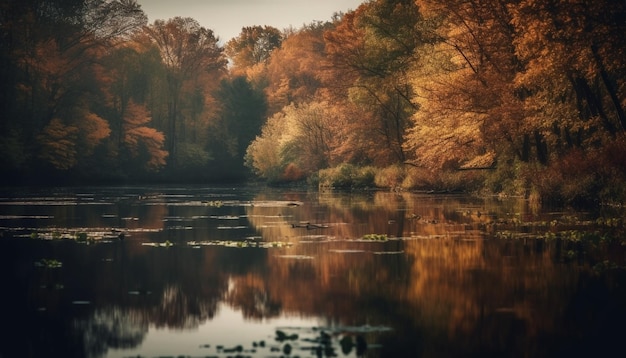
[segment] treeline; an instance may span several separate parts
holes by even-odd
[[[255,84],[264,81],[270,112],[261,134],[247,150],[247,163],[268,180],[286,180],[307,177],[329,186],[378,186],[448,190],[477,190],[567,201],[623,200],[625,196],[626,162],[625,117],[626,95],[626,3],[606,0],[449,0],[367,1],[355,10],[321,26],[303,29],[287,38],[262,66],[235,62]]]
[[[3,182],[24,183],[74,183],[87,182],[232,180],[245,177],[250,171],[242,164],[246,147],[259,131],[264,119],[267,105],[262,89],[255,88],[243,77],[229,76],[227,58],[217,36],[191,18],[174,18],[147,24],[147,18],[135,0],[10,0],[0,5],[0,83],[1,106],[0,168]]]
[[[280,30],[267,26],[244,27],[240,35],[222,46],[217,36],[188,17],[148,22],[135,0],[12,0],[0,6],[2,122],[0,144],[3,178],[17,181],[49,179],[142,180],[205,180],[248,178],[251,172],[271,182],[307,181],[328,186],[379,186],[412,189],[475,190],[575,201],[603,198],[622,200],[626,195],[626,111],[626,3],[621,1],[561,0],[369,0],[351,12],[295,29]]]

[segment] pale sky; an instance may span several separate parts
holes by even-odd
[[[345,12],[355,9],[366,0],[136,0],[148,17],[148,21],[151,23],[158,19],[166,20],[177,16],[195,18],[203,27],[213,30],[223,44],[240,33],[243,26],[268,25],[282,30],[292,26],[297,29],[314,21],[330,21],[334,12]]]

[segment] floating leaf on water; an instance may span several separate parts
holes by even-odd
[[[373,252],[373,254],[378,255],[391,255],[404,254],[404,251],[402,250],[400,251],[383,251]]]

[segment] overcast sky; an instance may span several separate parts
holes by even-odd
[[[137,0],[148,17],[150,23],[158,19],[166,20],[177,16],[195,18],[203,27],[213,30],[223,43],[240,34],[242,26],[268,25],[282,30],[291,26],[298,28],[313,21],[329,21],[335,12],[345,12],[355,9],[366,0]]]

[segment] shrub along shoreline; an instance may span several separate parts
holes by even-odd
[[[382,168],[344,164],[334,167],[320,170],[307,178],[307,185],[324,189],[384,189],[396,191],[421,191],[441,193],[466,193],[484,196],[489,195],[512,196],[523,197],[537,204],[548,202],[561,205],[584,206],[610,205],[623,206],[626,200],[626,178],[623,168],[620,173],[617,167],[605,166],[601,167],[588,163],[570,163],[571,158],[549,166],[542,166],[518,162],[507,165],[488,168],[461,170],[442,170],[436,171],[404,164],[400,164]]]

